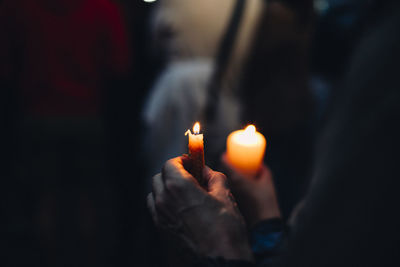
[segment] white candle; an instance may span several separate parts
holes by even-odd
[[[266,145],[266,139],[261,133],[257,132],[254,125],[248,125],[245,130],[240,130],[233,132],[228,136],[227,141],[227,158],[230,163],[239,171],[244,174],[253,176],[257,174],[261,167],[263,161]]]

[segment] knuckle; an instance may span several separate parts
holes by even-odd
[[[151,203],[153,201],[153,197],[152,193],[149,193],[147,196],[146,201],[147,199],[147,203]]]
[[[186,185],[186,181],[183,179],[170,179],[172,180],[167,180],[165,184],[167,190],[170,191],[174,192],[181,191],[183,187],[187,186]]]
[[[158,185],[159,175],[155,175],[157,176],[154,176],[151,182],[153,183],[151,183],[153,191],[159,192],[157,191],[159,191],[158,188],[159,186]]]
[[[161,175],[159,174],[157,174],[153,176],[152,179],[151,178],[153,185],[155,182],[155,181],[159,178],[157,177]]]
[[[171,159],[167,161],[166,162],[163,167],[162,170],[162,172],[164,175],[170,172],[171,172],[171,169],[172,171],[174,165],[173,163],[173,159]]]
[[[220,179],[227,180],[227,176],[223,173],[219,172],[216,173],[222,178]]]
[[[225,182],[226,184],[227,180],[227,176],[224,174],[220,172],[215,172],[215,177],[223,182]]]
[[[155,201],[155,205],[154,203],[156,209],[163,209],[164,205],[165,205],[164,201],[162,197],[157,197]]]
[[[153,201],[149,195],[147,198],[147,199],[146,203],[148,208],[151,210],[153,209]]]
[[[167,190],[174,191],[179,187],[177,182],[174,180],[167,180],[165,184],[165,185],[167,189]]]

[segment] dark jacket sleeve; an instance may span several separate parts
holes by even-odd
[[[305,201],[304,207],[300,213],[288,237],[287,247],[277,262],[285,267],[356,266],[400,266],[400,259],[398,255],[400,235],[399,231],[400,219],[398,215],[400,182],[399,178],[400,146],[400,129],[399,125],[400,111],[400,84],[399,73],[400,51],[400,36],[398,32],[400,25],[400,4],[398,2],[385,11],[382,21],[367,34],[355,53],[343,86],[343,94],[339,99],[331,118],[320,139],[313,174],[313,180]],[[274,262],[268,263],[258,261],[258,266],[276,266]],[[225,262],[221,264],[208,266],[235,266],[233,262]],[[268,239],[262,238],[263,242]]]

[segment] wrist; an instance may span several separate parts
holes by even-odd
[[[237,242],[233,243],[227,239],[225,239],[229,241],[221,241],[214,252],[214,255],[210,255],[210,256],[215,257],[221,257],[227,260],[240,260],[252,262],[254,259],[251,248],[248,241],[242,242]]]
[[[281,219],[281,213],[278,207],[277,206],[270,209],[266,209],[260,212],[260,213],[257,219],[257,223],[261,221],[269,220],[274,219]]]
[[[265,203],[269,203],[271,204],[267,206],[261,206],[255,213],[250,219],[249,217],[248,224],[249,228],[253,228],[252,227],[260,222],[273,219],[281,219],[282,217],[279,207],[277,202],[273,200],[268,200],[268,202],[266,200]]]
[[[247,233],[243,226],[243,231],[238,230],[236,231],[227,231],[218,237],[214,250],[208,256],[215,257],[221,257],[227,260],[240,260],[252,262],[254,259],[253,255],[247,235]]]

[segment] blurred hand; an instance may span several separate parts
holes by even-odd
[[[249,177],[242,174],[230,164],[225,154],[222,157],[222,163],[228,178],[230,187],[238,203],[239,208],[250,228],[260,221],[275,218],[280,218],[281,216],[271,172],[264,164],[256,177]]]
[[[153,219],[160,229],[171,230],[181,236],[195,251],[204,256],[213,257],[222,257],[226,259],[231,259],[252,260],[252,254],[248,243],[246,230],[244,221],[238,210],[230,192],[226,185],[226,177],[222,173],[214,172],[210,168],[206,167],[204,171],[204,176],[208,182],[208,192],[201,187],[193,176],[185,170],[189,168],[190,161],[187,156],[183,156],[167,161],[161,174],[158,174],[153,177],[153,191],[148,197],[148,205],[153,217]]]

